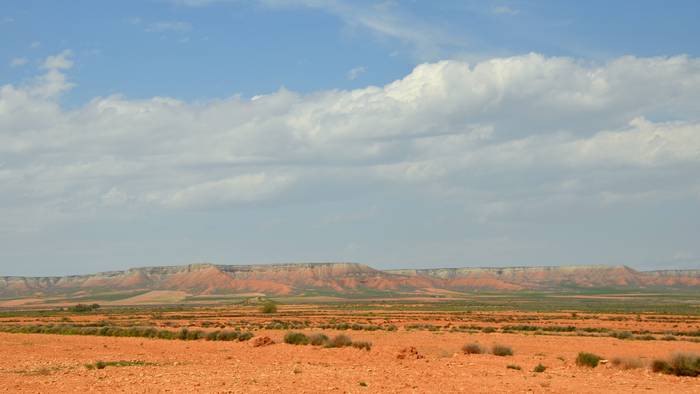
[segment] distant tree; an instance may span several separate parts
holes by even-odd
[[[271,301],[265,302],[261,308],[261,312],[267,314],[277,313],[277,306],[274,302]]]
[[[100,305],[95,303],[96,304],[78,304],[74,306],[68,308],[68,312],[81,313],[90,312],[96,310],[100,308]]]

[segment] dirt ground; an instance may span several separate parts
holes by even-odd
[[[607,337],[543,336],[497,333],[460,333],[420,331],[374,332],[344,332],[354,339],[374,342],[371,351],[348,348],[329,349],[310,346],[297,346],[281,343],[285,330],[255,331],[256,337],[268,336],[278,343],[269,346],[254,347],[252,342],[219,342],[31,334],[0,334],[0,392],[113,392],[310,393],[450,393],[454,392],[477,393],[561,393],[642,392],[665,393],[700,393],[700,378],[678,377],[653,373],[647,368],[623,370],[607,362],[594,369],[575,366],[575,358],[579,351],[593,352],[609,359],[616,357],[639,357],[645,362],[679,351],[700,352],[700,344],[686,341],[624,341]],[[514,356],[466,355],[460,351],[461,346],[475,341],[488,348],[497,343],[512,347]],[[155,365],[115,367],[90,370],[84,365],[98,361],[141,361]],[[397,359],[401,350],[412,345],[423,358]],[[531,372],[539,362],[548,368],[542,373]],[[511,364],[520,366],[521,370],[506,368]],[[330,336],[340,332],[324,330]],[[309,334],[321,330],[303,330]]]

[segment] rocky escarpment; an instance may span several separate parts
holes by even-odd
[[[147,267],[85,275],[54,277],[0,277],[0,297],[5,298],[145,290],[171,290],[194,294],[234,294],[250,292],[278,295],[325,293],[349,294],[374,291],[425,293],[440,290],[460,291],[483,290],[550,290],[602,288],[611,289],[638,289],[659,287],[686,288],[700,288],[700,270],[637,271],[627,266],[584,266],[538,267],[411,269],[381,271],[363,264],[351,263],[300,263],[299,264],[235,265],[196,264],[177,266]]]

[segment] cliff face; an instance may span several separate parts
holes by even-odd
[[[229,294],[253,292],[275,295],[287,295],[318,291],[330,291],[342,294],[356,293],[370,290],[377,291],[396,291],[421,292],[431,289],[466,291],[479,289],[502,290],[548,290],[580,288],[612,288],[625,289],[663,287],[700,287],[700,270],[675,270],[640,272],[625,266],[518,267],[500,268],[473,268],[411,269],[380,271],[365,265],[353,263],[303,263],[299,264],[255,265],[230,265],[196,264],[181,266],[148,267],[86,275],[58,277],[0,277],[0,298],[59,295],[97,292],[142,290],[174,290],[194,294]]]
[[[225,265],[199,264],[176,266],[136,268],[123,271],[108,272],[91,275],[56,277],[0,277],[0,297],[15,297],[37,295],[41,296],[72,293],[83,291],[173,290],[184,291],[191,294],[212,294],[258,292],[269,294],[284,295],[316,290],[326,290],[341,293],[351,293],[362,289],[379,290],[398,290],[404,287],[413,287],[408,284],[412,279],[379,271],[365,265],[350,263],[316,263],[310,264],[254,265]]]
[[[625,266],[567,266],[563,267],[519,267],[497,268],[458,268],[388,271],[393,273],[423,277],[435,279],[443,286],[450,289],[485,288],[506,290],[580,288],[637,287],[643,284],[642,278],[644,274]]]

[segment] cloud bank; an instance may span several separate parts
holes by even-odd
[[[97,97],[77,108],[67,109],[60,105],[60,96],[75,86],[68,75],[73,64],[71,51],[47,57],[38,76],[22,84],[5,84],[0,91],[0,232],[18,232],[30,222],[39,227],[55,221],[74,221],[84,217],[132,210],[174,212],[256,204],[283,205],[295,201],[337,200],[351,193],[360,195],[380,191],[413,198],[456,203],[480,222],[550,210],[558,204],[607,205],[634,202],[700,198],[700,60],[684,56],[645,58],[623,57],[601,64],[535,54],[491,59],[473,64],[451,61],[421,64],[405,77],[384,85],[351,90],[333,90],[304,95],[283,89],[249,99],[241,97],[189,103],[166,97],[136,100],[120,96]]]

